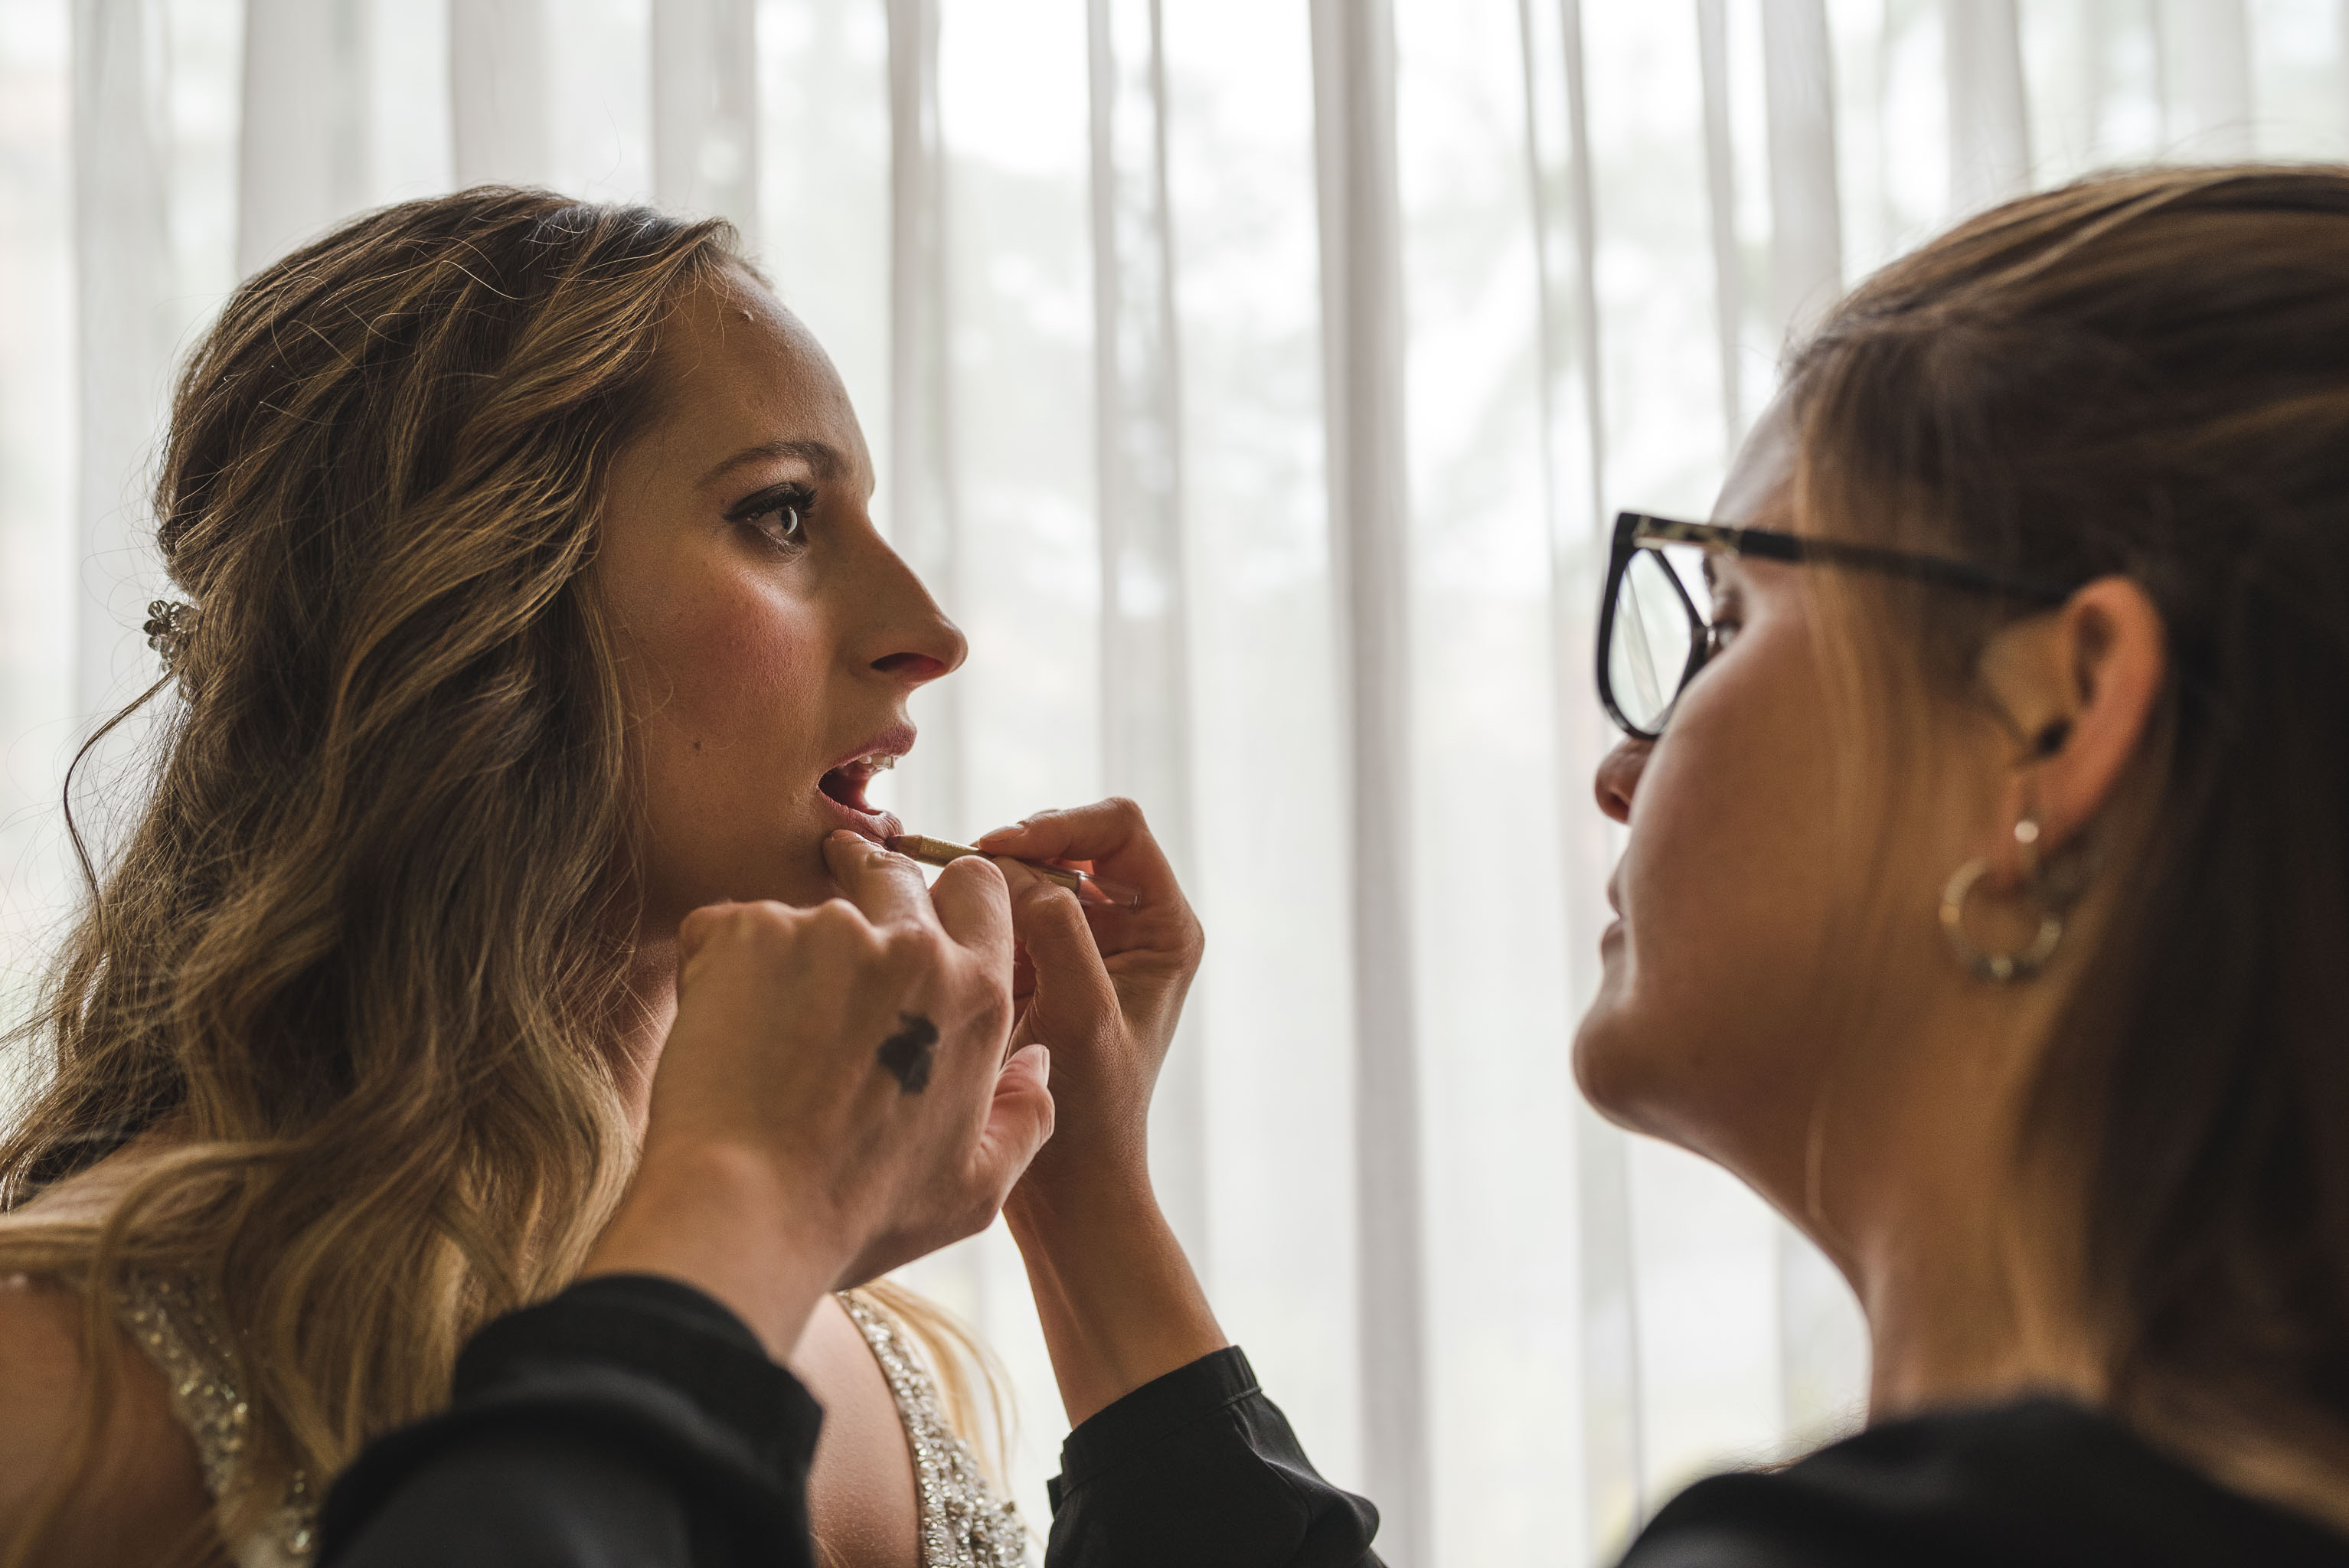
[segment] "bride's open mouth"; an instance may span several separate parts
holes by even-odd
[[[894,768],[897,759],[913,743],[910,730],[888,737],[823,774],[817,788],[843,826],[883,843],[904,830],[897,818],[868,802],[865,790],[874,777]]]

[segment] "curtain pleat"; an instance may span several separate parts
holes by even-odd
[[[243,133],[239,139],[236,270],[245,276],[367,201],[368,78],[356,59],[362,37],[360,0],[246,0],[241,107]]]
[[[1600,344],[1597,220],[1583,11],[1579,0],[1526,0],[1519,7],[1528,155],[1533,167],[1542,391],[1542,466],[1547,494],[1553,746],[1558,763],[1558,875],[1569,891],[1601,885],[1612,853],[1600,823],[1592,819],[1582,773],[1611,742],[1585,699],[1607,523],[1608,409]],[[1639,1318],[1625,1144],[1621,1131],[1578,1104],[1572,1113],[1577,1350],[1581,1535],[1594,1553],[1607,1553],[1644,1512]],[[1594,992],[1603,904],[1568,894],[1561,933],[1570,1005],[1578,1006]]]
[[[675,210],[709,212],[726,217],[750,238],[758,235],[757,48],[754,0],[660,0],[651,8],[651,95],[653,196],[657,204]]]
[[[1744,420],[1741,345],[1744,291],[1737,227],[1735,168],[1730,103],[1727,0],[1697,0],[1700,60],[1704,104],[1704,144],[1707,197],[1713,247],[1715,321],[1720,369],[1723,422],[1728,446],[1733,448],[1744,433]]]
[[[2168,154],[2217,161],[2251,158],[2254,151],[2247,0],[2156,0]]]
[[[885,486],[888,525],[894,545],[950,610],[958,603],[960,505],[951,429],[951,381],[947,359],[949,305],[947,273],[947,172],[939,119],[939,0],[886,0],[891,138],[891,186],[889,471]],[[966,819],[960,700],[952,682],[925,693],[921,746],[901,769],[897,785],[904,817],[914,830],[933,832]]]
[[[1782,329],[1796,332],[1831,302],[1841,286],[1843,268],[1841,212],[1835,131],[1833,71],[1825,0],[1762,0],[1762,32],[1765,75],[1772,224],[1773,298]]]
[[[453,176],[458,188],[490,182],[534,185],[551,182],[554,170],[552,140],[547,0],[449,0],[450,78]]]
[[[1955,212],[1970,212],[2010,198],[2028,189],[2031,152],[2016,0],[1944,0],[1951,204]]]
[[[72,0],[74,286],[79,422],[74,537],[80,592],[73,595],[74,710],[92,718],[111,708],[152,679],[132,630],[144,619],[144,604],[164,587],[152,549],[146,493],[178,333],[171,304],[176,282],[169,231],[167,143],[159,112],[163,88],[160,6],[149,0]]]
[[[1167,108],[1161,0],[1087,0],[1091,273],[1093,294],[1093,418],[1100,599],[1100,715],[1103,787],[1148,804],[1153,829],[1187,885],[1195,885],[1188,584],[1183,533],[1182,387],[1167,148]],[[1206,1157],[1206,1066],[1194,1009],[1161,1079],[1152,1114],[1151,1155],[1154,1177],[1170,1221],[1195,1258],[1209,1260]]]
[[[1322,298],[1324,438],[1347,768],[1343,804],[1350,832],[1358,1280],[1365,1479],[1382,1506],[1382,1554],[1398,1568],[1420,1568],[1433,1560],[1423,1237],[1417,997],[1413,926],[1412,725],[1400,212],[1396,183],[1393,21],[1388,0],[1315,0],[1312,15]]]

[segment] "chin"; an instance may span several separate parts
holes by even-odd
[[[1578,1088],[1590,1106],[1611,1122],[1637,1130],[1640,1126],[1630,1109],[1641,1098],[1638,1087],[1646,1074],[1640,1070],[1635,1042],[1626,1038],[1611,984],[1604,985],[1582,1017],[1573,1039],[1571,1063]]]
[[[1619,962],[1609,962],[1599,990],[1578,1026],[1572,1046],[1572,1066],[1578,1088],[1589,1105],[1611,1123],[1628,1130],[1680,1142],[1672,1129],[1685,1115],[1697,1087],[1691,1081],[1693,1067],[1674,1046],[1686,1038],[1681,1030],[1659,1027],[1655,1020],[1645,1017]]]

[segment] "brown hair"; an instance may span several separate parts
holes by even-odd
[[[676,301],[740,257],[726,225],[488,187],[368,213],[254,276],[235,293],[180,379],[159,489],[160,542],[170,574],[193,602],[150,805],[57,959],[32,1033],[48,1083],[0,1146],[0,1202],[19,1209],[44,1187],[131,1143],[127,1189],[93,1215],[26,1210],[0,1230],[0,1270],[61,1276],[83,1290],[96,1367],[78,1443],[36,1518],[51,1521],[84,1463],[109,1383],[109,1300],[130,1274],[187,1280],[214,1302],[254,1425],[222,1528],[232,1542],[261,1523],[297,1470],[319,1489],[368,1437],[440,1406],[458,1346],[484,1319],[559,1287],[602,1226],[636,1160],[611,1057],[631,1014],[636,826],[626,727],[607,627],[587,586],[608,467],[653,406],[657,339]],[[26,1560],[38,1523],[5,1556]]]
[[[2148,803],[2146,841],[2099,864],[2119,916],[2091,957],[2033,1092],[2022,1150],[2078,1171],[2090,1304],[2109,1343],[2116,1404],[2152,1421],[2216,1411],[2349,1432],[2349,169],[2240,167],[2121,173],[2023,199],[1985,213],[1884,270],[1844,301],[1795,357],[1790,377],[1804,511],[1834,531],[1961,557],[2032,579],[2075,583],[2119,573],[2143,584],[2166,620],[2169,680],[2139,759]],[[1927,679],[1962,691],[1987,630],[2024,607],[1892,585],[1867,591],[1900,620]]]

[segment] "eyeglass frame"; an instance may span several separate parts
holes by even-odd
[[[1632,738],[1651,743],[1660,738],[1688,685],[1713,656],[1712,623],[1697,608],[1677,573],[1667,565],[1663,571],[1694,630],[1690,658],[1653,730],[1631,723],[1616,699],[1609,669],[1619,593],[1636,551],[1664,543],[1692,543],[1714,553],[1801,564],[1824,564],[1883,573],[1936,585],[2044,604],[2062,603],[2075,589],[1995,572],[1961,561],[1773,530],[1685,521],[1626,510],[1617,514],[1602,595],[1597,641],[1596,676],[1600,702],[1614,723]]]

